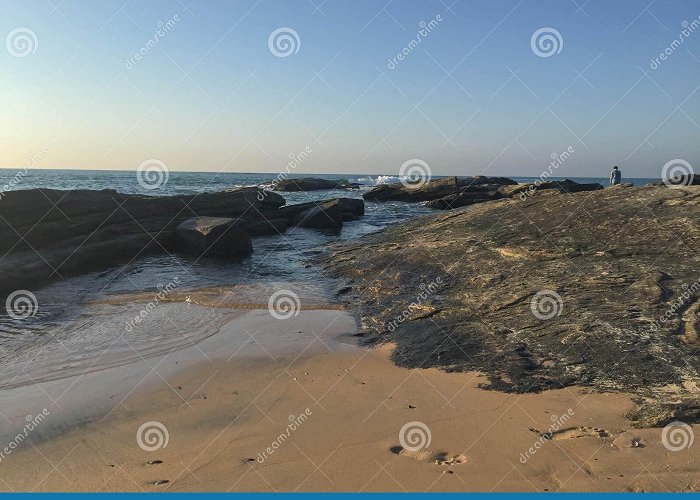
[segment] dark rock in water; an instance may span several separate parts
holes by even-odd
[[[499,186],[489,185],[483,185],[465,189],[460,192],[446,196],[442,198],[428,202],[426,206],[436,209],[445,210],[498,199],[503,198],[503,196],[499,190]]]
[[[362,204],[361,200],[357,200],[337,199],[315,205],[307,210],[301,212],[292,219],[291,225],[301,227],[321,229],[338,229],[342,227],[344,220],[354,217],[353,213],[347,209],[349,205],[355,205],[346,202],[353,202],[358,201]],[[364,210],[364,204],[361,209]]]
[[[344,222],[364,215],[365,209],[364,203],[361,199],[340,198],[330,200],[323,202],[320,206],[327,212],[339,212],[341,215]]]
[[[36,189],[5,192],[0,200],[0,255],[4,255],[0,273],[0,294],[6,294],[17,289],[29,289],[70,276],[107,268],[147,254],[164,253],[171,248],[173,233],[178,224],[194,215],[237,218],[244,214],[272,213],[286,202],[280,195],[255,188],[245,188],[214,193],[202,193],[194,195],[160,196],[129,195],[110,190],[63,190]]]
[[[528,183],[511,186],[502,186],[499,190],[502,195],[506,197],[513,197],[517,195],[523,199],[532,194],[539,193],[548,190],[554,190],[560,193],[573,193],[591,191],[603,189],[605,187],[598,183],[578,183],[568,179],[553,181],[540,181],[532,183]]]
[[[386,184],[378,186],[363,194],[363,198],[369,201],[376,201],[380,202],[391,201],[421,202],[435,200],[458,194],[466,190],[485,185],[493,185],[495,190],[500,185],[513,185],[518,183],[508,178],[477,176],[464,178],[452,177],[432,180],[424,184],[415,186],[400,184]]]
[[[357,188],[357,184],[350,184],[345,181],[333,180],[329,180],[318,178],[289,178],[280,180],[274,182],[272,189],[276,191],[289,192],[299,192],[321,190],[344,189]]]
[[[528,392],[577,385],[604,391],[627,391],[639,397],[644,407],[645,425],[676,419],[700,420],[700,402],[692,383],[700,379],[700,280],[700,254],[692,249],[700,248],[700,187],[692,186],[674,189],[664,187],[612,188],[562,195],[552,188],[553,195],[499,200],[422,218],[339,247],[320,261],[329,275],[355,281],[353,289],[340,296],[360,315],[364,343],[393,342],[396,346],[393,361],[405,367],[436,367],[451,371],[481,371],[489,376],[489,389]],[[666,390],[671,383],[679,387],[679,394]],[[656,401],[657,411],[647,408],[649,401]]]
[[[338,198],[334,199],[308,202],[299,204],[287,205],[273,211],[263,213],[264,216],[269,219],[275,218],[286,219],[291,222],[295,218],[301,213],[308,211],[320,205],[327,205],[328,210],[333,204],[338,206],[337,210],[341,212],[344,216],[343,221],[350,220],[364,214],[364,202],[359,199]]]
[[[682,174],[684,175],[677,175],[670,178],[668,182],[672,185],[679,185],[683,186],[690,185],[700,185],[700,176],[694,175]]]
[[[428,202],[428,207],[444,210],[500,199],[506,197],[513,197],[517,195],[522,199],[534,194],[567,193],[574,193],[604,189],[600,183],[578,183],[569,179],[555,181],[547,181],[523,184],[478,184],[463,188],[457,193],[435,200]]]
[[[196,217],[186,220],[178,225],[175,232],[177,246],[180,251],[198,256],[212,256],[217,257],[240,258],[249,256],[253,250],[252,244],[244,222],[235,219],[215,217]]]
[[[287,205],[273,211],[265,212],[262,214],[268,219],[283,219],[289,222],[300,213],[315,207],[322,202],[313,201],[297,204]]]
[[[288,226],[289,220],[285,218],[281,219],[265,219],[246,223],[246,228],[249,235],[254,237],[257,236],[272,235],[283,234]]]
[[[300,213],[292,220],[291,225],[297,227],[302,227],[318,229],[339,229],[343,226],[342,214],[336,211],[332,212],[325,211],[321,206],[317,206]]]
[[[342,227],[344,221],[352,220],[364,214],[364,201],[358,199],[340,198],[321,202],[312,202],[308,207],[309,203],[298,206],[304,210],[300,210],[291,220],[290,225],[301,227],[321,229],[337,229]],[[294,205],[290,207],[284,207],[281,211],[287,208],[295,207]]]
[[[673,176],[669,178],[664,181],[657,181],[652,183],[646,184],[653,186],[669,186],[673,187],[677,186],[700,185],[700,175],[678,174],[680,175]]]

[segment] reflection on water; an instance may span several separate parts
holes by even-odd
[[[280,310],[285,314],[296,315],[300,310],[319,309],[341,309],[338,305],[330,303],[321,287],[297,283],[271,282],[257,284],[193,289],[164,286],[155,291],[113,294],[102,294],[98,299],[90,299],[78,304],[65,302],[40,303],[41,314],[23,321],[3,324],[3,377],[0,383],[0,388],[4,389],[77,375],[150,358],[190,347],[215,334],[245,310],[255,309],[280,311],[279,304],[270,303],[270,297],[281,291],[294,297],[296,304]],[[65,286],[55,286],[43,291],[42,297],[58,297],[70,295],[66,290]]]

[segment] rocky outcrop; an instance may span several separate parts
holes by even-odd
[[[398,184],[386,184],[380,185],[363,194],[364,200],[380,202],[393,201],[418,202],[431,201],[458,194],[465,190],[490,185],[496,187],[503,185],[513,185],[518,183],[508,178],[477,176],[464,178],[452,177],[432,180],[421,185]]]
[[[341,198],[324,201],[320,206],[327,212],[335,212],[340,213],[343,221],[347,221],[352,220],[364,215],[365,209],[364,203],[361,199]]]
[[[178,224],[194,216],[208,216],[238,218],[245,215],[274,211],[285,203],[284,198],[277,194],[253,188],[245,188],[220,192],[160,197],[122,194],[112,190],[75,190],[69,191],[38,189],[6,192],[0,201],[0,253],[3,257],[0,269],[0,293],[7,293],[19,288],[29,289],[69,276],[107,268],[148,254],[172,251],[172,236]]]
[[[694,419],[700,406],[694,396],[700,376],[700,341],[697,336],[700,306],[700,225],[700,186],[675,189],[664,187],[619,187],[572,194],[505,199],[419,219],[336,249],[321,261],[326,271],[353,288],[341,296],[360,316],[365,343],[392,342],[395,346],[393,361],[405,367],[436,367],[451,371],[480,371],[488,375],[488,388],[507,391],[526,392],[577,385],[603,390],[631,391],[644,406],[645,424],[663,424],[669,417]]]
[[[459,192],[434,200],[428,202],[427,206],[434,209],[444,210],[466,206],[473,204],[500,199],[504,197],[499,188],[502,186],[487,184],[485,185],[468,187]],[[509,184],[505,187],[511,187]]]
[[[306,210],[300,212],[291,220],[291,225],[301,227],[323,229],[338,229],[343,226],[343,221],[351,220],[364,214],[364,203],[360,200],[354,199],[340,198],[316,204]]]
[[[542,194],[544,191],[551,190],[558,193],[573,193],[605,189],[600,183],[578,183],[568,179],[553,181],[540,181],[509,186],[503,186],[499,188],[499,192],[506,197],[513,197],[517,195],[522,199],[533,194],[538,193]]]
[[[298,214],[292,221],[292,225],[296,227],[302,227],[318,229],[339,229],[342,227],[343,223],[341,214],[336,211],[329,212],[325,210],[320,206],[315,206],[307,210]]]
[[[110,190],[77,190],[69,191],[38,189],[5,192],[0,199],[0,254],[2,258],[0,269],[0,296],[18,289],[31,289],[66,277],[104,269],[131,261],[148,254],[184,251],[188,253],[242,257],[250,253],[249,236],[282,233],[299,214],[322,205],[322,214],[332,214],[334,228],[364,212],[363,200],[338,199],[295,205],[285,205],[285,199],[278,194],[253,187],[213,193],[202,193],[194,195],[160,196],[129,195]],[[309,227],[323,227],[318,216],[304,218]],[[212,217],[225,220],[212,221]]]
[[[175,231],[176,248],[182,252],[200,256],[235,258],[241,258],[249,256],[253,251],[252,244],[244,222],[235,219],[216,217],[194,217],[179,224]]]
[[[675,186],[700,185],[700,175],[694,174],[679,174],[672,176],[664,181],[658,181],[648,185],[661,186],[668,185]]]
[[[369,191],[363,195],[365,199],[378,202],[391,201],[425,202],[428,207],[441,210],[446,210],[519,195],[521,198],[535,194],[562,193],[573,193],[600,189],[604,187],[597,183],[578,183],[569,179],[522,184],[507,178],[478,176],[465,178],[450,177],[431,181],[419,187],[400,184],[381,185]]]
[[[272,190],[283,192],[300,192],[320,190],[347,189],[357,188],[357,184],[350,184],[346,181],[332,180],[317,178],[288,178],[275,181],[272,186]]]

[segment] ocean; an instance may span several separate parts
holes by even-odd
[[[167,182],[156,190],[148,191],[139,185],[136,172],[132,171],[80,170],[36,169],[28,169],[13,186],[8,186],[21,170],[9,169],[0,169],[0,190],[9,189],[27,189],[40,187],[54,189],[114,189],[123,193],[136,193],[156,195],[191,194],[206,191],[218,191],[237,187],[252,186],[265,186],[271,184],[277,177],[278,173],[234,173],[224,172],[220,173],[198,172],[169,172]],[[382,183],[400,182],[399,176],[356,174],[301,174],[293,173],[288,177],[319,177],[329,179],[344,179],[370,187]],[[578,182],[599,182],[606,185],[608,177],[568,177]],[[623,178],[623,182],[630,182],[636,185],[641,185],[661,179],[639,178]],[[508,176],[519,182],[534,182],[537,177]],[[297,196],[293,193],[289,198],[291,203]],[[551,177],[552,180],[560,180],[564,177]]]
[[[39,304],[37,314],[21,321],[0,314],[0,362],[3,372],[0,388],[8,388],[83,372],[128,363],[139,358],[154,356],[191,345],[217,332],[230,316],[222,307],[212,307],[200,297],[221,296],[232,308],[242,304],[264,306],[276,290],[292,290],[303,303],[332,301],[338,284],[324,278],[310,261],[330,245],[346,240],[359,238],[414,217],[434,212],[421,204],[391,203],[366,203],[366,216],[345,224],[340,234],[299,228],[282,235],[255,238],[253,255],[241,262],[230,262],[171,254],[151,256],[101,272],[70,278],[33,292]],[[158,189],[148,191],[140,185],[135,172],[113,171],[38,170],[19,175],[17,170],[0,170],[0,185],[16,189],[44,188],[63,189],[114,189],[119,192],[158,195],[189,194],[248,186],[267,186],[277,178],[276,174],[236,173],[196,173],[170,172],[167,182]],[[295,174],[295,177],[317,177],[347,180],[362,186],[356,190],[281,193],[290,204],[341,196],[361,198],[364,191],[380,183],[399,181],[397,177],[377,175]],[[165,300],[135,329],[132,321],[157,292],[177,289],[180,299],[190,305],[185,309]],[[640,186],[655,179],[627,179]],[[608,179],[573,179],[582,182],[604,182]],[[521,183],[535,178],[513,177]]]

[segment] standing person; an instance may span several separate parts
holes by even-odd
[[[611,186],[620,184],[621,182],[621,172],[618,167],[619,166],[614,166],[612,172],[611,170],[609,182]]]

